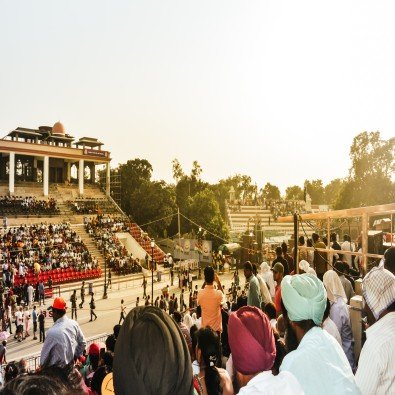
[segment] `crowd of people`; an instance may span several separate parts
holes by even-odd
[[[55,199],[51,198],[47,200],[41,200],[34,196],[25,197],[19,196],[0,196],[0,216],[9,215],[55,215],[59,213],[59,209],[57,203]]]
[[[295,263],[284,245],[276,251],[276,257],[271,263],[263,262],[259,267],[249,262],[244,263],[245,286],[237,270],[234,273],[230,287],[226,288],[212,266],[207,266],[203,271],[204,282],[202,287],[193,284],[193,277],[181,276],[181,296],[166,292],[152,303],[144,288],[145,297],[128,312],[122,299],[120,321],[104,345],[94,343],[88,347],[77,322],[67,317],[65,300],[56,297],[52,305],[53,327],[47,331],[41,354],[41,368],[30,374],[15,364],[6,367],[3,394],[21,393],[19,388],[39,386],[42,393],[49,393],[46,386],[52,380],[59,393],[92,394],[196,394],[200,395],[265,394],[392,394],[395,387],[395,353],[393,345],[395,333],[395,246],[387,250],[381,263],[370,270],[362,280],[366,339],[358,361],[354,352],[354,342],[349,309],[349,303],[354,294],[354,283],[345,268],[350,266],[339,253],[335,258],[333,268],[329,264],[321,276],[318,255],[309,263],[305,258]],[[295,274],[297,265],[301,274]]]
[[[79,271],[86,270],[98,267],[98,263],[96,259],[92,257],[80,237],[71,227],[69,223],[53,224],[43,224],[36,225],[21,225],[17,227],[0,228],[0,264],[2,268],[3,281],[6,287],[13,287],[16,277],[23,282],[31,273],[38,279],[40,273],[57,269],[74,268]]]
[[[98,215],[91,218],[85,218],[85,227],[90,236],[94,238],[96,241],[97,248],[102,252],[107,262],[108,267],[118,274],[140,273],[142,270],[140,263],[138,259],[129,254],[124,245],[119,240],[115,234],[119,232],[129,232],[129,228],[128,225],[123,218],[102,215]]]

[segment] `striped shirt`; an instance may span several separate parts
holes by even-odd
[[[356,375],[356,380],[358,385],[361,390],[363,395],[373,394],[377,395],[386,394],[395,394],[395,311],[387,314],[366,330],[366,335],[367,339],[362,349],[359,361],[359,366]]]

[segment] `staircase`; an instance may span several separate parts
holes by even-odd
[[[231,239],[234,241],[238,241],[242,233],[244,233],[250,229],[253,230],[257,221],[260,221],[261,227],[265,233],[266,237],[271,236],[282,235],[293,232],[293,223],[279,223],[275,222],[271,214],[270,210],[263,209],[263,206],[249,206],[243,205],[235,208],[234,205],[232,210],[227,203],[226,205],[228,221],[230,228]]]
[[[90,237],[90,236],[82,225],[71,225],[72,229],[75,231],[87,248],[89,252],[92,256],[93,258],[97,259],[99,265],[102,270],[103,275],[104,273],[105,265],[104,258],[101,252],[97,247],[94,239]]]
[[[147,253],[147,254],[151,256],[152,255],[151,242],[151,238],[149,238],[139,226],[135,223],[131,223],[130,228],[130,232],[133,237],[144,249]],[[154,252],[154,259],[157,263],[162,264],[164,260],[165,254],[162,249],[160,249],[155,243]],[[144,237],[142,236],[145,235]]]

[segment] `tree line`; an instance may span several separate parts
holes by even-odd
[[[337,178],[325,185],[321,179],[305,180],[304,185],[292,185],[286,188],[285,196],[281,196],[279,188],[275,185],[268,183],[260,190],[249,175],[236,174],[213,184],[204,181],[201,176],[203,170],[198,162],[194,160],[190,174],[186,174],[178,160],[174,158],[172,165],[174,183],[152,180],[153,166],[145,159],[132,159],[112,170],[112,173],[120,175],[122,188],[121,199],[121,208],[147,231],[156,237],[163,238],[176,236],[178,231],[177,216],[172,215],[179,209],[181,213],[181,233],[197,233],[199,223],[205,228],[207,237],[214,240],[214,245],[219,245],[230,236],[225,219],[225,200],[229,198],[229,190],[233,186],[236,199],[271,199],[304,200],[307,192],[310,196],[313,204],[329,204],[335,209],[340,209],[389,203],[395,201],[395,138],[382,139],[379,132],[363,132],[354,137],[350,150],[351,165],[347,176],[341,179]]]

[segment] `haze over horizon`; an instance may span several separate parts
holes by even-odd
[[[188,173],[195,158],[203,168],[202,178],[211,183],[235,174],[248,174],[261,188],[267,181],[275,184],[284,192],[286,187],[295,184],[302,186],[305,179],[322,179],[325,184],[335,178],[347,176],[350,165],[349,152],[353,137],[363,131],[380,131],[384,139],[395,136],[395,73],[395,3],[388,0],[376,4],[366,0],[345,2],[338,0],[326,3],[314,1],[241,1],[227,0],[191,2],[179,1],[83,1],[54,2],[49,0],[11,2],[0,0],[0,46],[3,57],[0,67],[0,138],[18,126],[35,128],[41,125],[52,125],[59,120],[65,125],[67,132],[76,137],[89,136],[102,140],[106,149],[112,152],[113,166],[134,158],[146,158],[154,167],[154,178],[172,182],[171,160],[177,158]]]

